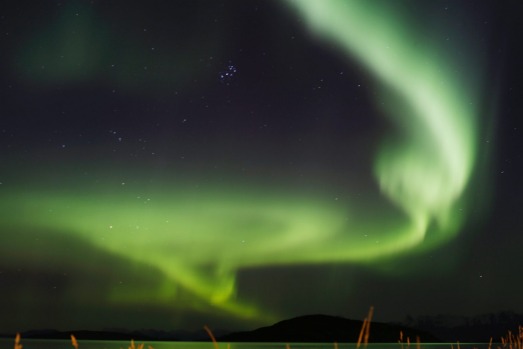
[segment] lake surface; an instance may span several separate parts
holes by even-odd
[[[148,349],[150,345],[155,349],[214,349],[212,342],[164,342],[152,341],[150,342],[145,342],[144,349]],[[70,340],[51,340],[23,339],[22,337],[21,343],[24,349],[74,349]],[[79,340],[79,349],[128,349],[130,345],[130,341],[109,341]],[[219,343],[219,349],[286,349],[286,343]],[[334,343],[289,343],[290,349],[335,349]],[[415,342],[409,346],[396,343],[372,343],[367,346],[367,349],[417,349]],[[421,349],[458,349],[457,343],[421,343]],[[459,343],[459,349],[488,349],[488,343]],[[14,346],[14,338],[12,339],[0,339],[0,349],[12,349]],[[338,343],[337,349],[356,349],[356,343]],[[492,348],[497,348],[498,344],[493,344]],[[143,343],[140,341],[136,341],[136,345]],[[362,344],[359,349],[365,348]]]

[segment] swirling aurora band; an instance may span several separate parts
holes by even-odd
[[[247,189],[242,191],[231,186],[205,193],[195,193],[174,184],[164,183],[157,188],[148,184],[139,188],[144,194],[139,197],[125,190],[102,190],[85,193],[55,190],[12,190],[13,199],[4,201],[4,223],[15,230],[21,227],[44,231],[50,229],[79,235],[99,248],[140,263],[152,266],[164,273],[173,284],[157,301],[169,303],[176,300],[176,287],[180,286],[212,305],[240,316],[262,316],[262,312],[255,306],[235,298],[235,274],[239,269],[256,266],[336,262],[365,262],[440,243],[456,234],[464,218],[459,210],[474,165],[476,141],[475,110],[468,101],[467,90],[442,57],[429,50],[414,44],[425,39],[397,22],[393,13],[376,13],[374,2],[354,1],[319,1],[288,1],[290,7],[298,12],[313,33],[321,40],[334,43],[347,59],[359,62],[374,77],[382,92],[378,96],[383,102],[383,113],[392,118],[400,132],[385,143],[375,161],[375,172],[382,192],[404,215],[377,223],[359,221],[351,209],[357,209],[355,203],[341,207],[319,197]],[[430,241],[425,240],[429,228],[432,232]],[[368,239],[363,235],[373,235],[374,239]],[[22,207],[23,215],[16,213]]]
[[[342,50],[365,66],[383,86],[384,92],[379,98],[386,101],[382,107],[384,113],[395,119],[401,132],[399,137],[388,142],[383,148],[376,163],[376,172],[383,192],[410,216],[412,244],[422,242],[430,224],[435,221],[441,234],[449,234],[456,231],[459,219],[456,213],[456,205],[464,191],[474,165],[476,142],[476,109],[469,103],[471,98],[456,77],[456,73],[431,50],[424,49],[422,37],[416,37],[412,30],[388,18],[376,16],[376,4],[354,1],[331,1],[327,7],[322,1],[289,1],[305,19],[312,31],[320,37],[334,42]]]

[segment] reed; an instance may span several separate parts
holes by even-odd
[[[17,333],[15,339],[14,349],[22,349],[23,346],[20,343],[21,337],[19,333]]]
[[[501,338],[501,346],[498,346],[497,349],[523,349],[523,326],[519,326],[518,328],[518,332],[519,333],[515,334],[510,331],[509,330],[506,336]]]
[[[211,339],[215,349],[219,349],[219,346],[215,337],[210,329],[206,324],[204,327],[204,329],[207,333]]]
[[[76,338],[72,333],[70,336],[71,338],[72,346],[76,349],[78,349],[79,346]]]
[[[369,310],[369,312],[367,316],[364,320],[360,332],[358,339],[356,348],[359,349],[360,346],[363,338],[364,346],[365,347],[367,347],[368,341],[370,334],[370,323],[372,319],[374,308],[372,305]]]

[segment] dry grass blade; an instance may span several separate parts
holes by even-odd
[[[371,324],[374,308],[375,307],[371,306],[367,317],[368,321],[367,320],[367,325],[365,333],[364,341],[365,347],[367,346],[370,335],[370,322]]]
[[[72,346],[76,349],[78,349],[79,346],[77,340],[73,334],[70,335]]]
[[[401,348],[402,349],[404,349],[403,336],[403,331],[400,331],[400,334],[398,342],[400,344]]]
[[[362,327],[360,331],[358,339],[356,348],[358,348],[360,347],[367,324],[367,319],[366,317],[363,321]]]
[[[219,346],[217,342],[215,337],[210,329],[206,324],[204,327],[204,329],[207,333],[211,339],[213,343],[215,349],[219,349]]]
[[[370,333],[370,322],[372,318],[373,314],[374,308],[372,305],[369,310],[368,316],[364,319],[361,330],[360,331],[356,348],[358,349],[360,347],[362,340],[363,340],[365,348],[367,346]]]
[[[23,346],[20,343],[21,337],[19,333],[17,333],[15,339],[14,349],[22,349]]]

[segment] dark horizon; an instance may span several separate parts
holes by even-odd
[[[266,326],[242,330],[226,329],[213,329],[205,325],[196,330],[180,329],[167,330],[145,329],[127,329],[119,328],[95,330],[71,329],[67,330],[45,329],[35,329],[10,333],[0,333],[0,338],[13,338],[18,335],[25,339],[33,339],[48,340],[53,339],[70,340],[72,334],[78,340],[111,340],[125,341],[132,340],[144,342],[165,341],[181,342],[188,341],[193,342],[212,341],[208,331],[210,331],[216,340],[223,343],[240,342],[274,342],[330,343],[334,342],[345,343],[357,343],[368,316],[364,320],[350,319],[342,317],[322,314],[312,314],[285,319]],[[369,337],[372,343],[396,343],[399,337],[403,341],[420,339],[421,343],[487,343],[491,340],[495,343],[499,343],[510,333],[517,334],[523,322],[523,315],[510,312],[502,312],[495,314],[485,314],[471,318],[447,315],[428,316],[406,319],[402,322],[382,322],[370,321]]]
[[[214,328],[251,329],[303,314],[325,314],[363,320],[371,304],[375,307],[375,321],[388,322],[440,314],[471,316],[506,311],[523,314],[519,279],[523,241],[522,87],[521,4],[516,1],[417,1],[364,3],[338,0],[284,1],[153,1],[144,5],[120,0],[21,2],[0,5],[0,95],[0,310],[0,332],[14,333],[26,329],[43,328],[99,330],[105,328],[198,329],[205,323]]]

